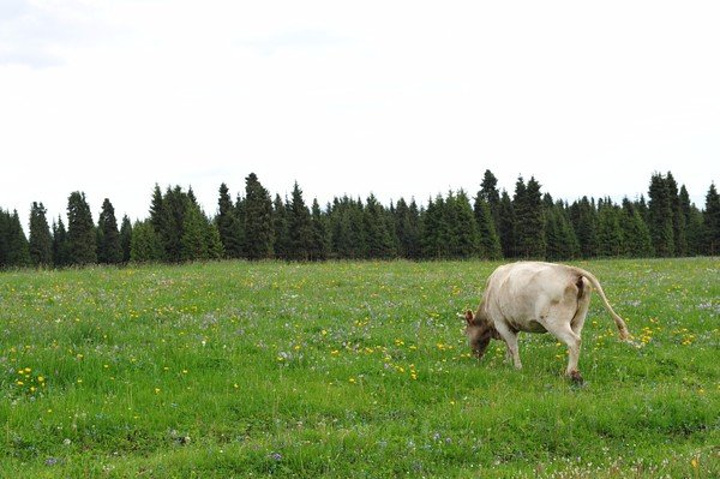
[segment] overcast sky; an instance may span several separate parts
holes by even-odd
[[[322,204],[344,194],[365,198],[372,192],[385,204],[402,197],[425,202],[428,197],[462,188],[474,196],[487,168],[499,178],[499,186],[512,193],[518,176],[537,178],[546,193],[571,201],[585,195],[635,198],[647,192],[652,173],[671,171],[701,209],[711,182],[720,183],[720,2],[607,1],[384,1],[94,0],[0,0],[0,208],[18,211],[26,225],[32,201],[44,202],[50,218],[65,215],[69,193],[84,191],[96,219],[104,198],[109,197],[119,217],[146,218],[154,184],[192,186],[208,215],[216,213],[219,184],[227,183],[233,196],[244,190],[245,176],[254,171],[271,194],[288,195],[297,180],[309,205],[316,196]]]

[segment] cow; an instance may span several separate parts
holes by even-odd
[[[580,268],[559,264],[540,262],[523,261],[499,266],[488,278],[482,300],[475,313],[468,309],[465,314],[466,326],[465,330],[471,349],[478,359],[482,358],[491,339],[503,340],[507,346],[507,354],[518,370],[522,367],[519,355],[517,338],[519,332],[542,333],[549,332],[568,346],[569,358],[566,374],[574,383],[582,384],[583,380],[578,368],[581,340],[581,333],[588,310],[592,288],[598,292],[605,307],[612,317],[618,329],[621,340],[629,340],[630,334],[623,319],[613,311],[597,278],[591,273]]]

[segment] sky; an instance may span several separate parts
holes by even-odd
[[[556,199],[646,197],[652,174],[670,171],[701,209],[711,182],[720,185],[720,3],[689,1],[414,1],[68,0],[1,0],[0,5],[0,208],[17,211],[26,223],[33,200],[45,204],[49,220],[65,215],[70,192],[84,191],[96,221],[104,199],[109,197],[119,218],[146,219],[154,185],[191,187],[208,215],[216,214],[219,185],[226,182],[233,196],[244,191],[245,177],[253,171],[271,194],[289,195],[297,181],[309,206],[315,197],[323,205],[337,196],[376,197],[386,205],[402,197],[424,203],[431,197],[462,189],[474,197],[487,168],[499,179],[499,187],[512,194],[518,177],[534,178]]]

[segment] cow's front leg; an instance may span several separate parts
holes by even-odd
[[[496,325],[496,329],[499,334],[506,344],[507,348],[507,355],[508,359],[512,358],[513,363],[516,369],[521,369],[522,367],[521,361],[519,356],[519,352],[517,335],[517,331],[511,329],[506,325],[501,323]]]

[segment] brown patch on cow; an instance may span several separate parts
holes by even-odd
[[[575,370],[570,373],[570,378],[573,384],[579,386],[583,385],[584,381],[579,371]]]
[[[583,297],[584,291],[584,277],[579,275],[575,283],[575,284],[578,289],[578,291],[577,296],[578,300]]]

